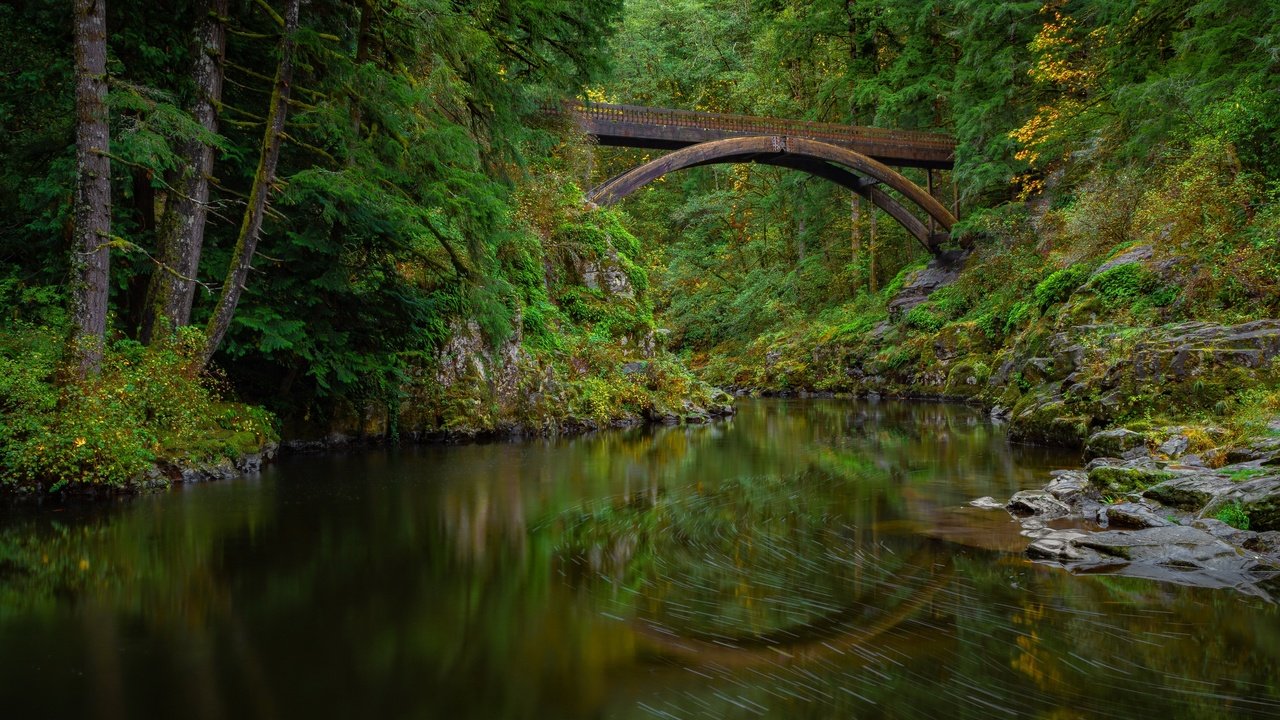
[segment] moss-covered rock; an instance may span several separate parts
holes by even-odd
[[[1154,469],[1118,466],[1102,466],[1096,467],[1089,471],[1089,481],[1092,486],[1104,493],[1127,493],[1144,490],[1152,486],[1157,485],[1174,477],[1172,473]]]

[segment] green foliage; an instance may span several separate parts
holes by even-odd
[[[928,332],[936,332],[946,323],[946,319],[927,304],[921,304],[911,309],[905,316],[903,320],[904,324],[912,328]]]
[[[275,435],[270,416],[259,410],[221,403],[208,384],[199,377],[197,360],[202,344],[198,333],[184,333],[173,344],[159,344],[146,348],[126,339],[115,344],[105,356],[101,375],[87,381],[56,385],[62,361],[60,334],[25,325],[0,339],[0,411],[7,418],[0,433],[0,475],[12,489],[40,492],[108,490],[136,490],[144,480],[143,472],[159,459],[208,462],[256,451]]]
[[[1056,271],[1039,283],[1034,290],[1034,296],[1042,312],[1052,305],[1066,300],[1088,277],[1090,272],[1089,268],[1081,264],[1076,264]]]
[[[1089,287],[1095,291],[1102,300],[1104,307],[1114,310],[1127,307],[1140,308],[1146,306],[1162,307],[1170,304],[1177,298],[1178,292],[1177,288],[1162,284],[1158,276],[1138,263],[1126,263],[1105,271],[1090,280]]]
[[[1218,509],[1215,515],[1216,519],[1236,529],[1246,531],[1250,529],[1251,522],[1249,516],[1243,507],[1237,502],[1233,502],[1225,505]]]

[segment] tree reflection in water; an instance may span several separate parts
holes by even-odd
[[[1279,713],[1280,627],[1274,606],[1237,595],[1110,577],[1079,577],[1029,564],[1016,551],[1016,530],[1002,514],[955,508],[980,495],[1004,496],[1042,481],[1046,470],[1075,463],[1073,456],[1013,446],[975,410],[938,405],[820,401],[745,401],[737,418],[708,426],[610,432],[576,438],[294,457],[254,479],[190,488],[98,508],[6,509],[0,526],[0,694],[10,717],[192,717],[401,716],[463,718],[940,716],[1265,716]]]

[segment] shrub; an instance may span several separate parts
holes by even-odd
[[[0,474],[5,484],[31,490],[55,491],[96,487],[133,489],[140,474],[161,456],[183,456],[205,461],[217,455],[231,456],[276,435],[266,411],[221,403],[206,378],[199,374],[198,354],[202,346],[198,331],[184,333],[175,341],[146,348],[129,340],[117,342],[106,351],[99,376],[58,387],[54,378],[61,359],[59,332],[47,329],[21,329],[0,342],[0,406],[4,429],[0,433]]]
[[[1215,516],[1218,520],[1239,530],[1249,530],[1251,525],[1249,516],[1242,506],[1238,502],[1228,504],[1219,509]]]
[[[1050,306],[1065,300],[1087,279],[1089,270],[1085,265],[1076,264],[1056,271],[1035,286],[1034,293],[1035,300],[1043,312]]]

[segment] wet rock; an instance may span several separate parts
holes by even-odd
[[[1192,522],[1191,527],[1202,530],[1219,539],[1237,546],[1243,547],[1246,542],[1257,535],[1257,533],[1238,529],[1214,518],[1201,518]]]
[[[1142,490],[1166,481],[1174,477],[1172,473],[1161,470],[1138,467],[1114,466],[1104,466],[1095,468],[1089,472],[1088,477],[1091,485],[1103,492],[1110,493],[1127,493]]]
[[[967,504],[980,509],[995,510],[1004,508],[1004,505],[992,497],[988,496],[985,496],[971,501]]]
[[[1059,470],[1051,473],[1053,480],[1045,487],[1045,491],[1063,503],[1070,505],[1080,498],[1087,488],[1089,483],[1087,473],[1073,470]]]
[[[1157,515],[1151,507],[1139,503],[1128,502],[1106,506],[1104,512],[1109,527],[1131,528],[1136,529],[1171,526],[1176,524]]]
[[[1071,511],[1070,507],[1046,491],[1040,490],[1027,490],[1016,493],[1005,506],[1010,513],[1019,517],[1026,517],[1033,516],[1043,518],[1053,518],[1068,515]]]
[[[1075,562],[1096,561],[1101,558],[1100,553],[1080,546],[1077,541],[1087,537],[1089,533],[1077,530],[1066,529],[1053,531],[1034,540],[1027,549],[1028,556],[1034,559],[1051,560],[1065,562]]]
[[[1173,507],[1189,510],[1199,510],[1220,494],[1232,488],[1234,484],[1226,477],[1211,473],[1197,473],[1169,479],[1147,488],[1142,492],[1143,496]]]
[[[1234,483],[1218,494],[1203,508],[1202,515],[1212,515],[1224,506],[1233,503],[1239,503],[1245,513],[1249,517],[1251,529],[1262,531],[1280,530],[1280,475],[1269,475]]]
[[[1276,561],[1256,553],[1239,549],[1200,528],[1173,525],[1135,530],[1114,530],[1092,533],[1075,530],[1060,530],[1035,540],[1026,551],[1031,558],[1060,562],[1069,567],[1095,572],[1104,571],[1123,575],[1196,586],[1234,588],[1246,593],[1269,597],[1257,583],[1275,579],[1280,573]]]
[[[1133,562],[1146,562],[1187,566],[1199,566],[1220,560],[1237,561],[1240,556],[1240,552],[1201,529],[1184,526],[1170,526],[1135,530],[1112,530],[1089,534],[1075,541],[1082,546],[1112,557]]]
[[[1265,531],[1256,533],[1250,538],[1243,543],[1244,548],[1261,554],[1273,556],[1280,555],[1280,531]]]
[[[998,422],[1003,422],[1008,420],[1011,415],[1011,409],[1003,406],[996,405],[991,408],[990,415],[991,420]]]
[[[1088,458],[1107,457],[1123,457],[1127,451],[1145,447],[1146,440],[1142,434],[1123,428],[1118,428],[1098,432],[1090,436],[1086,445],[1086,453]]]

